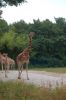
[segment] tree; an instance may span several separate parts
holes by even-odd
[[[8,25],[6,21],[2,19],[0,19],[0,36],[4,34],[4,33],[8,31],[9,27],[8,29]]]
[[[23,33],[27,33],[28,29],[28,27],[27,23],[24,22],[26,21],[20,20],[19,22],[15,22],[13,25],[15,28],[15,32],[20,34]]]
[[[66,23],[66,19],[61,17],[57,18],[55,18],[55,20],[58,25],[62,25]]]
[[[0,0],[0,7],[7,6],[8,5],[13,6],[13,5],[17,6],[17,5],[27,1],[23,0]]]

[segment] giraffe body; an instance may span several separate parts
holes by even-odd
[[[4,68],[5,68],[5,77],[7,77],[7,73],[10,68],[11,65],[12,67],[15,63],[15,61],[9,57],[8,57],[6,53],[1,54],[0,52],[0,61],[2,69],[2,73]]]
[[[15,62],[12,58],[8,57],[9,63],[9,69],[14,69],[15,67]]]
[[[8,56],[7,55],[5,52],[3,55],[7,60],[7,65],[9,65],[8,67],[8,71],[11,67],[11,69],[15,67],[15,61],[11,58]]]

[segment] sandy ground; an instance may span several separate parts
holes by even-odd
[[[21,76],[21,80],[27,83],[36,84],[34,85],[40,86],[44,86],[42,85],[49,87],[47,86],[54,87],[59,86],[63,84],[64,85],[66,85],[66,74],[50,73],[51,72],[37,71],[28,71],[29,80],[27,80],[26,74],[26,70],[25,72],[24,70]],[[9,81],[13,80],[11,81],[15,80],[19,80],[17,79],[18,77],[18,71],[16,71],[12,70],[14,71],[9,71],[7,75],[8,75],[8,78],[5,78],[5,72],[3,71],[4,72],[0,71],[0,81]]]

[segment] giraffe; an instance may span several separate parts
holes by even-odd
[[[3,66],[5,69],[5,77],[7,77],[7,71],[9,64],[8,60],[7,59],[7,53],[5,58],[1,52],[0,53],[0,61],[2,68],[2,72],[3,70]]]
[[[5,60],[4,61],[5,73],[5,77],[7,77],[7,72],[9,69],[10,63],[9,65],[8,54],[7,53],[3,53],[2,56],[3,56]]]
[[[34,32],[30,32],[29,35],[29,43],[28,47],[24,49],[24,51],[19,54],[18,55],[16,59],[18,67],[18,79],[21,79],[21,74],[23,70],[24,64],[26,64],[26,70],[27,80],[29,80],[28,73],[28,68],[29,60],[30,56],[29,55],[31,51],[32,45],[32,37],[33,37],[35,33]]]
[[[0,62],[2,69],[2,73],[4,68],[5,68],[5,77],[7,77],[7,72],[11,66],[12,69],[15,65],[15,61],[9,57],[8,58],[8,54],[4,53],[2,54],[0,51]]]
[[[9,67],[11,70],[15,68],[15,60],[11,59],[13,58],[8,57],[10,67]]]
[[[3,53],[3,55],[6,59],[7,56],[8,66],[9,64],[8,69],[8,71],[11,67],[11,69],[15,67],[15,61],[11,58],[5,53]]]
[[[0,51],[0,62],[2,69],[2,73],[3,71],[5,62],[5,58]]]

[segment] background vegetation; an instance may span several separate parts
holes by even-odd
[[[38,20],[40,19],[36,20],[33,20],[33,23],[28,23],[28,25],[25,21],[21,20],[18,22],[16,22],[12,24],[8,25],[8,24],[4,19],[0,19],[0,52],[7,52],[9,56],[13,58],[14,59],[16,59],[16,56],[21,52],[25,49],[24,48],[28,46],[28,35],[30,31],[34,31],[35,33],[35,37],[33,38],[32,47],[32,51],[30,55],[30,64],[36,66],[34,65],[39,65],[38,67],[42,66],[45,67],[55,67],[60,66],[58,67],[65,66],[66,66],[66,19],[64,18],[58,17],[60,18],[55,18],[55,22],[54,23],[52,22],[48,19],[47,19],[43,21]]]

